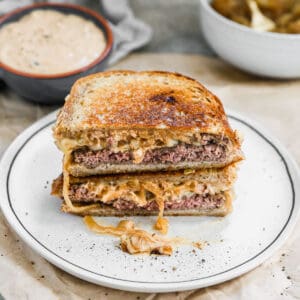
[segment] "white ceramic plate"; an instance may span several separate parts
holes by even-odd
[[[0,185],[0,199],[3,212],[9,223],[22,239],[38,253],[60,268],[80,278],[99,284],[124,290],[150,292],[178,291],[203,287],[226,281],[253,269],[269,257],[284,243],[295,223],[300,204],[299,194],[300,182],[297,166],[283,147],[251,121],[235,113],[229,112],[230,120],[233,127],[244,134],[243,150],[247,158],[241,165],[236,186],[236,196],[233,212],[225,218],[203,217],[170,217],[170,236],[184,236],[194,240],[205,240],[210,243],[202,251],[188,246],[180,247],[171,257],[161,256],[132,256],[122,252],[118,246],[118,239],[113,237],[97,235],[87,229],[83,223],[82,218],[60,212],[60,201],[50,195],[51,181],[60,173],[62,156],[55,146],[51,134],[51,128],[55,120],[55,112],[37,122],[21,134],[8,149],[1,162]],[[141,227],[150,229],[155,218],[137,217],[135,219]],[[118,218],[104,218],[106,223],[116,223]]]

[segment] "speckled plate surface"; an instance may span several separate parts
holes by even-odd
[[[202,250],[186,246],[178,248],[172,257],[142,256],[131,256],[121,251],[118,246],[118,239],[113,237],[97,235],[87,229],[83,223],[82,218],[60,212],[60,201],[50,195],[51,181],[60,173],[62,156],[55,146],[51,134],[51,128],[55,120],[55,112],[49,115],[34,124],[20,135],[7,150],[0,163],[0,202],[2,210],[9,223],[22,239],[38,253],[60,268],[80,278],[102,285],[125,290],[149,292],[160,292],[184,290],[203,287],[226,281],[253,269],[269,257],[284,243],[296,221],[300,203],[299,195],[300,181],[297,166],[284,148],[273,138],[253,122],[238,114],[229,111],[229,117],[233,128],[240,130],[244,135],[243,149],[247,159],[241,164],[236,187],[236,195],[233,212],[225,218],[203,217],[170,217],[170,228],[169,236],[183,236],[195,240],[204,240],[210,243]],[[135,219],[140,227],[150,229],[155,218],[137,217]],[[101,218],[106,223],[117,223],[119,218]]]

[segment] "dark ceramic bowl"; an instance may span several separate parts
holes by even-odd
[[[82,68],[72,71],[64,73],[47,75],[48,74],[34,74],[28,73],[11,68],[11,67],[0,62],[0,78],[13,90],[18,94],[28,100],[35,102],[47,104],[62,103],[65,97],[69,92],[72,85],[77,79],[87,75],[101,71],[106,67],[109,55],[112,49],[113,41],[113,37],[112,32],[106,20],[94,11],[87,8],[76,5],[66,4],[42,3],[24,7],[15,10],[5,15],[0,18],[0,28],[5,25],[11,22],[16,21],[33,10],[38,9],[52,9],[65,13],[70,13],[78,15],[95,23],[98,27],[102,29],[106,38],[107,43],[105,48],[93,62]]]

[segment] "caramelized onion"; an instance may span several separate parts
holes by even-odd
[[[190,242],[185,239],[179,238],[175,238],[169,239],[154,233],[150,233],[144,230],[135,227],[134,221],[128,220],[121,220],[116,227],[112,226],[104,226],[98,223],[90,216],[85,216],[84,221],[88,228],[94,232],[101,234],[107,234],[115,236],[120,237],[120,245],[122,250],[131,254],[152,254],[171,255],[173,251],[173,246],[181,244],[193,245],[199,249],[201,244],[199,242],[195,243]]]

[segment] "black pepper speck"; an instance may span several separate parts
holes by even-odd
[[[177,101],[176,100],[173,96],[169,96],[165,98],[167,99],[165,101],[168,103],[173,104]]]

